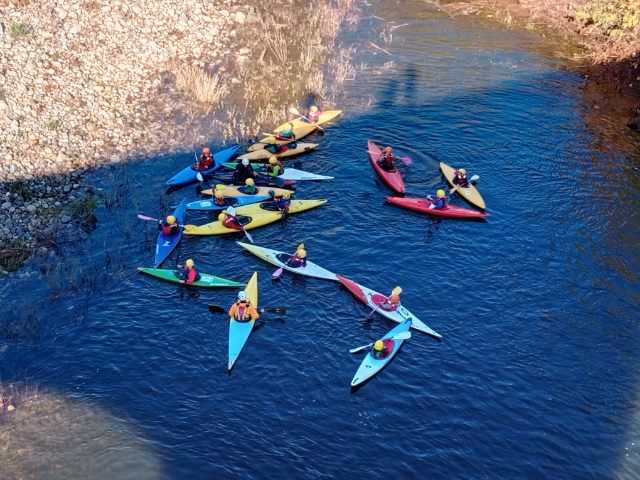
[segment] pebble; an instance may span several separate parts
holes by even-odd
[[[61,218],[61,222],[64,224],[70,223],[72,219],[71,217],[67,215],[63,215]]]

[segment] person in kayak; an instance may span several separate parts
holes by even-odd
[[[258,320],[259,314],[256,308],[251,303],[248,299],[245,291],[240,291],[237,296],[237,300],[230,308],[228,313],[230,317],[235,319],[237,321],[245,321]]]
[[[245,186],[244,186],[242,191],[246,194],[253,195],[257,194],[257,189],[255,185],[255,182],[253,178],[247,178],[245,181]]]
[[[290,193],[287,191],[282,192],[278,190],[278,193],[274,193],[273,198],[273,203],[275,207],[285,215],[289,214],[288,213],[291,201],[290,198]]]
[[[217,187],[214,191],[214,202],[216,206],[226,206],[227,202],[224,196],[223,190],[218,188]]]
[[[276,136],[275,135],[276,140],[283,141],[287,141],[292,142],[296,140],[294,131],[294,127],[293,123],[289,122],[286,127],[279,131]]]
[[[238,163],[233,173],[232,180],[233,185],[244,185],[247,179],[251,178],[252,180],[255,176],[255,173],[248,159],[244,158],[240,163]]]
[[[395,311],[400,304],[400,296],[402,292],[402,287],[396,286],[392,291],[390,295],[383,302],[379,304],[380,308],[389,311]]]
[[[317,106],[316,105],[312,105],[309,110],[307,117],[311,124],[312,123],[317,123],[319,120],[321,113]]]
[[[272,155],[269,159],[267,169],[267,174],[272,177],[276,177],[280,175],[284,172],[284,168],[275,155]]]
[[[214,161],[210,150],[208,147],[204,147],[201,155],[195,163],[194,166],[194,170],[200,170],[198,171],[206,170],[210,169],[213,165]]]
[[[159,229],[161,230],[162,234],[166,236],[170,236],[175,234],[179,231],[180,227],[179,223],[174,215],[168,215],[165,220],[159,223]]]
[[[238,218],[233,214],[227,211],[223,211],[218,215],[218,219],[224,227],[231,229],[238,230],[242,230],[242,226]]]
[[[442,209],[446,208],[448,203],[448,199],[444,190],[439,188],[436,192],[436,197],[435,199],[430,195],[426,197],[432,202],[430,208],[438,209]]]
[[[182,279],[181,283],[188,285],[192,285],[195,282],[200,279],[200,275],[195,267],[195,262],[191,259],[187,259],[184,268],[180,271]]]
[[[391,146],[388,146],[383,149],[382,154],[378,162],[378,163],[384,170],[389,171],[394,171],[395,169],[393,150]]]
[[[462,168],[460,169],[456,169],[454,173],[454,177],[452,183],[462,188],[467,188],[471,185],[469,185],[469,181],[467,175],[466,169]]]
[[[287,265],[293,268],[306,267],[306,263],[307,263],[306,259],[307,255],[305,247],[303,243],[298,245],[298,246],[295,254],[287,261]]]
[[[394,341],[391,339],[386,339],[382,340],[377,340],[374,344],[372,350],[372,356],[377,359],[382,359],[386,357],[393,351],[394,345]]]

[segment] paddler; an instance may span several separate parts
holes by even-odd
[[[237,296],[237,300],[230,308],[228,313],[230,317],[235,319],[237,321],[243,321],[258,320],[259,316],[257,309],[251,303],[248,299],[245,291],[240,291]]]
[[[161,230],[162,234],[166,236],[170,236],[175,234],[179,231],[180,227],[179,223],[174,215],[168,215],[164,221],[159,222],[159,229]]]
[[[267,173],[269,176],[276,177],[282,174],[284,170],[283,165],[279,162],[277,156],[273,155],[269,157],[267,169]]]
[[[195,164],[194,167],[195,170],[207,170],[211,168],[213,164],[213,157],[209,148],[208,147],[204,147],[201,155]]]
[[[316,105],[312,105],[309,110],[308,117],[307,115],[308,120],[312,123],[317,123],[319,120],[321,113]]]
[[[238,230],[242,230],[242,226],[239,221],[237,217],[233,214],[227,211],[222,212],[218,215],[218,219],[224,227],[231,229]]]
[[[253,178],[248,178],[244,181],[245,185],[242,191],[246,194],[253,195],[257,194],[257,189],[255,185],[255,182]]]
[[[435,200],[431,195],[427,196],[428,199],[431,200],[431,204],[430,208],[438,209],[442,209],[447,207],[448,199],[444,190],[439,188],[436,192],[436,196]]]
[[[454,173],[454,177],[452,181],[453,184],[458,186],[462,188],[466,188],[469,187],[469,182],[466,169],[462,168],[460,169],[456,169]]]
[[[284,191],[279,191],[273,195],[273,202],[277,209],[287,216],[289,210],[290,204],[290,192],[286,190]]]
[[[393,351],[394,345],[394,340],[390,339],[378,339],[374,344],[372,350],[372,356],[378,359],[382,359],[386,357]]]
[[[400,303],[400,296],[402,293],[402,287],[396,286],[392,291],[390,295],[388,296],[384,302],[379,305],[382,309],[389,311],[395,311],[399,307]]]
[[[247,179],[251,178],[252,180],[255,176],[255,173],[250,163],[249,159],[245,158],[239,163],[238,163],[233,173],[232,180],[233,185],[244,185]]]
[[[388,146],[383,149],[382,154],[378,162],[378,163],[383,169],[387,171],[391,171],[395,170],[393,150],[391,146]]]
[[[226,200],[224,196],[223,190],[219,188],[215,188],[214,193],[214,198],[215,198],[214,202],[216,206],[226,206],[227,204]]]
[[[305,247],[303,243],[299,244],[295,253],[286,263],[289,266],[293,268],[306,267],[306,261],[307,253]]]
[[[283,141],[287,141],[292,142],[296,140],[294,130],[294,126],[292,122],[289,122],[286,127],[279,131],[276,136],[275,135],[276,140]]]
[[[195,281],[199,280],[200,276],[195,266],[195,262],[191,259],[187,259],[184,268],[180,271],[182,278],[181,283],[189,285],[192,285]]]

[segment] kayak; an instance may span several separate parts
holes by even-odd
[[[335,177],[316,174],[288,167],[284,167],[284,172],[276,177],[277,179],[292,181],[309,181],[330,180]],[[262,175],[266,175],[266,166],[254,166],[253,168],[255,172]],[[235,169],[235,163],[225,163],[224,168]]]
[[[186,206],[187,210],[221,211],[231,206],[236,207],[265,201],[271,198],[269,195],[245,195],[247,196],[233,197],[234,196],[224,197],[225,205],[221,206],[216,204],[214,199],[201,200],[188,203]]]
[[[322,112],[317,123],[309,123],[301,118],[294,119],[284,123],[276,128],[274,131],[279,132],[287,128],[289,124],[293,124],[293,131],[295,136],[295,140],[297,141],[312,133],[317,129],[317,125],[321,125],[330,121],[338,116],[343,112],[340,110],[330,110],[328,111]],[[291,140],[276,140],[275,135],[270,135],[263,138],[259,141],[248,147],[248,151],[253,151],[262,149],[269,144],[282,144],[291,143]]]
[[[247,341],[255,324],[255,320],[241,321],[236,320],[230,316],[229,333],[228,356],[228,370],[232,369],[240,353]],[[254,272],[244,290],[247,294],[247,298],[256,309],[258,308],[258,273]]]
[[[189,286],[203,287],[206,288],[229,287],[243,287],[244,283],[237,282],[212,275],[204,273],[200,273],[200,278],[190,285]],[[182,275],[178,270],[138,267],[138,271],[159,279],[175,283],[182,283]]]
[[[173,212],[180,227],[176,233],[171,235],[165,235],[160,231],[157,238],[155,252],[154,267],[157,268],[162,264],[175,248],[181,240],[183,233],[183,229],[182,227],[184,220],[186,209],[186,201],[183,199]]]
[[[214,163],[210,169],[204,170],[195,170],[192,165],[185,168],[169,179],[166,183],[167,186],[172,187],[176,187],[192,183],[197,181],[197,173],[199,172],[204,176],[212,174],[215,170],[219,169],[222,164],[229,161],[237,154],[240,149],[240,145],[235,145],[231,147],[216,153],[213,157]]]
[[[362,361],[351,382],[351,387],[355,387],[365,382],[370,379],[382,370],[393,358],[398,352],[405,341],[402,339],[395,339],[392,350],[383,358],[378,358],[374,357],[372,348]],[[393,338],[402,332],[406,332],[410,329],[412,320],[406,320],[395,327],[382,337],[381,340],[385,340]]]
[[[386,170],[380,166],[378,162],[382,155],[382,150],[373,141],[369,140],[368,143],[368,150],[371,164],[374,170],[388,187],[398,193],[403,194],[405,191],[404,181],[400,172],[396,167],[391,171]]]
[[[267,161],[273,154],[278,158],[284,158],[298,155],[315,149],[320,145],[316,143],[310,143],[296,142],[296,148],[288,148],[281,152],[275,154],[264,148],[252,151],[239,156],[237,160],[247,159],[254,162]]]
[[[412,198],[388,196],[385,200],[391,204],[417,212],[438,217],[465,219],[485,219],[487,215],[485,212],[459,207],[452,205],[448,205],[444,208],[440,209],[435,208],[432,201],[426,198]]]
[[[270,195],[270,191],[276,194],[283,194],[287,191],[292,197],[295,193],[291,190],[282,188],[274,187],[257,187],[256,194],[250,194],[244,193],[246,186],[224,185],[220,185],[223,187],[224,197],[238,197],[252,195]],[[209,188],[202,191],[200,195],[209,196],[214,196],[213,189]]]
[[[402,305],[393,311],[383,309],[378,306],[388,298],[380,293],[359,284],[341,275],[337,275],[338,281],[354,295],[359,300],[373,309],[375,308],[378,313],[387,318],[395,322],[400,323],[408,319],[412,320],[412,328],[435,337],[436,338],[442,338],[441,335],[434,331]]]
[[[338,281],[337,276],[333,273],[309,261],[306,262],[306,266],[302,267],[295,267],[289,266],[286,262],[290,259],[292,255],[279,251],[241,242],[235,242],[240,246],[261,259],[271,264],[293,273],[311,277],[329,280]]]
[[[456,192],[462,196],[467,201],[478,208],[485,209],[486,205],[484,200],[475,186],[471,184],[469,187],[457,188]],[[455,169],[441,161],[440,164],[440,168],[448,183],[453,187],[455,186],[453,182],[455,175]]]
[[[259,204],[255,204],[237,208],[234,213],[243,221],[244,230],[249,230],[261,227],[281,220],[283,217],[282,213],[276,210],[269,210],[265,204],[271,204],[271,202],[264,202]],[[183,232],[188,235],[219,235],[235,233],[240,233],[241,231],[223,226],[219,220],[202,225],[186,225]],[[298,213],[318,207],[326,203],[327,199],[314,199],[312,200],[292,200],[289,209],[289,214],[293,214]]]

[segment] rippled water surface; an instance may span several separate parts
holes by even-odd
[[[27,323],[20,335],[0,339],[0,378],[36,384],[108,411],[119,421],[126,418],[161,462],[161,478],[348,478],[365,475],[377,478],[633,478],[639,474],[636,454],[639,273],[640,210],[638,141],[631,136],[620,146],[605,145],[585,127],[578,78],[552,59],[536,37],[465,20],[456,22],[420,2],[384,2],[373,9],[376,15],[405,26],[394,31],[389,56],[374,50],[360,56],[366,65],[345,96],[345,116],[321,137],[321,149],[300,159],[300,168],[337,177],[334,182],[299,185],[298,198],[330,198],[327,206],[253,232],[255,243],[289,251],[304,240],[311,260],[380,291],[402,284],[404,304],[445,337],[441,343],[417,332],[383,373],[353,394],[348,385],[362,357],[348,354],[348,349],[379,337],[394,325],[376,315],[365,321],[368,311],[335,283],[286,275],[275,284],[269,278],[274,268],[240,251],[232,238],[186,238],[167,265],[193,256],[202,270],[242,281],[258,270],[262,305],[286,305],[290,312],[281,320],[265,313],[263,326],[254,331],[231,376],[226,373],[228,320],[208,313],[207,302],[226,306],[233,300],[234,290],[191,292],[135,274],[135,267],[151,263],[155,231],[135,220],[136,211],[154,214],[183,197],[196,198],[192,187],[164,196],[162,182],[192,158],[190,154],[135,163],[114,175],[106,173],[97,178],[109,192],[119,188],[125,200],[98,211],[99,225],[92,237],[67,249],[63,262],[43,275],[9,279],[0,289],[9,321]],[[404,171],[409,193],[423,196],[442,185],[437,162],[464,165],[481,176],[479,184],[491,216],[486,223],[433,220],[383,204],[388,191],[374,176],[365,151],[368,137],[391,145],[414,160]],[[364,21],[351,36],[382,44],[372,19]],[[143,464],[132,462],[129,478],[139,478]]]

